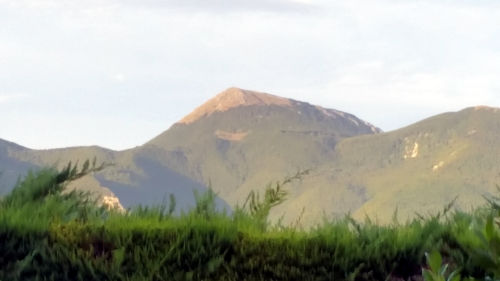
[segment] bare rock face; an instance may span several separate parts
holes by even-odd
[[[101,202],[102,206],[109,210],[115,210],[121,213],[123,213],[126,211],[121,204],[119,198],[118,198],[115,196],[107,195],[105,195],[101,197]]]
[[[291,100],[266,93],[259,92],[240,89],[238,88],[232,87],[220,93],[197,108],[191,113],[178,122],[179,123],[189,124],[200,119],[201,118],[209,116],[215,112],[223,112],[236,107],[256,105],[268,105],[291,106],[292,104]]]

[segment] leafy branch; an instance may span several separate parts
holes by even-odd
[[[249,194],[242,208],[244,209],[248,209],[250,215],[260,223],[263,225],[266,225],[268,216],[272,208],[284,202],[288,194],[288,191],[284,190],[283,187],[288,184],[289,184],[295,180],[299,180],[305,175],[309,174],[310,170],[306,170],[302,171],[298,171],[295,175],[286,178],[282,181],[276,183],[274,187],[270,185],[267,186],[262,199],[259,193],[252,191]]]

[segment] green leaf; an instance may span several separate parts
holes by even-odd
[[[485,230],[486,238],[490,241],[494,233],[493,217],[490,215],[489,217],[488,215],[487,221],[485,226]]]
[[[423,277],[425,281],[439,281],[435,279],[431,271],[427,270],[424,269],[422,273]]]
[[[456,270],[452,272],[448,277],[447,281],[460,281],[461,279],[461,277],[458,270]]]
[[[437,250],[433,250],[430,254],[426,253],[427,261],[427,262],[430,267],[432,271],[432,272],[436,273],[440,270],[442,262],[442,258],[440,254]]]
[[[117,268],[119,268],[123,262],[124,261],[125,253],[125,249],[123,246],[122,248],[116,249],[112,251],[113,261],[113,265]]]
[[[439,273],[441,276],[445,276],[445,274],[448,268],[448,264],[446,264],[442,266],[439,272]]]

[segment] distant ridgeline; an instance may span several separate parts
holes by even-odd
[[[138,204],[160,203],[174,193],[180,210],[194,206],[193,191],[203,193],[210,186],[217,193],[217,208],[231,210],[234,206],[243,204],[250,191],[263,191],[268,184],[307,169],[311,173],[288,186],[287,201],[271,210],[270,220],[291,223],[301,216],[306,224],[312,225],[321,221],[324,217],[341,217],[348,213],[361,220],[368,216],[380,223],[391,222],[395,209],[401,220],[438,210],[457,197],[455,207],[467,210],[484,202],[483,195],[495,194],[500,177],[500,112],[497,108],[475,107],[435,116],[401,129],[384,133],[377,128],[351,114],[269,94],[234,88],[229,88],[206,102],[164,132],[142,146],[122,151],[114,151],[99,147],[80,147],[46,150],[33,150],[0,140],[0,192],[5,193],[11,189],[18,177],[29,170],[47,166],[62,167],[68,163],[95,158],[100,162],[113,164],[104,170],[90,174],[72,183],[68,188],[91,191],[112,198],[116,196],[125,208]]]

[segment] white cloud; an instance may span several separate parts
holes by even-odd
[[[122,8],[143,9],[153,10],[158,9],[174,10],[177,12],[185,11],[190,12],[194,11],[215,12],[248,12],[263,11],[280,13],[289,12],[309,12],[317,8],[318,0],[220,0],[98,0],[76,1],[38,0],[0,0],[0,5],[5,4],[14,8],[42,9],[46,10],[53,9],[63,9],[72,13],[102,14],[110,9]]]
[[[117,73],[112,76],[113,80],[114,80],[121,83],[122,81],[123,83],[126,79],[125,75],[122,73]]]
[[[3,104],[18,100],[26,97],[26,95],[20,94],[0,94],[0,104]]]
[[[245,12],[259,11],[286,12],[303,12],[315,8],[315,0],[254,0],[250,1],[246,0],[171,0],[167,1],[157,0],[121,0],[117,2],[119,3],[132,6],[138,6],[146,8],[185,9],[199,11],[222,12],[230,12],[234,11]]]

